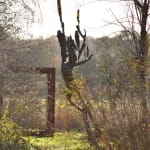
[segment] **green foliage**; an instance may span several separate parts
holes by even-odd
[[[53,150],[57,149],[62,150],[92,150],[92,149],[88,143],[84,134],[76,132],[64,132],[60,133],[55,133],[55,135],[54,137],[46,138],[41,138],[27,137],[27,141],[28,139],[33,146],[34,147],[40,150]]]
[[[19,126],[9,119],[9,117],[8,112],[5,111],[3,116],[0,119],[0,130],[1,128],[0,133],[0,150],[29,150],[30,148],[30,144],[21,136],[22,132],[21,128]]]

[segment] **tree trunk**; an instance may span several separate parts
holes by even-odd
[[[147,67],[146,66],[147,62],[148,48],[147,29],[146,28],[148,18],[149,2],[146,0],[145,0],[143,6],[141,8],[141,21],[140,28],[141,26],[140,39],[140,44],[139,59],[139,70],[140,84],[140,91],[142,107],[142,125],[141,127],[143,128],[143,135],[145,138],[144,145],[143,143],[144,147],[145,145],[144,150],[146,150],[148,149],[148,114],[147,101],[146,84],[146,78],[145,80],[146,71]]]
[[[88,113],[86,107],[85,109],[86,105],[85,107],[83,106],[84,107],[82,113],[83,118],[86,131],[88,138],[89,143],[90,141],[91,146],[93,146],[96,150],[100,150],[100,148],[96,139],[95,135],[94,135],[89,122]]]
[[[148,8],[146,4],[145,3],[145,7],[144,5],[141,11],[142,13],[141,29],[140,44],[140,50],[138,58],[139,56],[139,73],[140,79],[141,93],[141,97],[143,109],[147,110],[146,92],[146,85],[145,87],[146,83],[145,79],[146,69],[146,60],[148,51],[147,36],[146,26],[147,22],[148,12]]]

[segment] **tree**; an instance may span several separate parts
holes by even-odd
[[[148,58],[148,54],[149,46],[148,42],[149,38],[148,33],[149,29],[148,28],[149,24],[148,23],[150,8],[150,0],[133,0],[133,3],[129,1],[129,5],[130,15],[128,18],[129,24],[131,24],[131,27],[127,29],[127,27],[121,23],[120,24],[125,30],[127,32],[131,35],[132,40],[134,44],[134,48],[135,50],[132,57],[134,57],[137,64],[137,71],[139,75],[139,79],[140,93],[141,101],[143,109],[143,121],[142,123],[144,127],[143,132],[145,133],[146,141],[148,140],[147,129],[148,131],[148,102],[146,89],[147,89],[146,77]],[[137,25],[139,29],[139,34],[136,34],[136,27]],[[136,26],[136,21],[138,23]],[[131,9],[134,7],[134,10]],[[133,6],[133,7],[131,6],[132,4]],[[149,143],[145,144],[146,145]]]
[[[80,12],[81,11],[77,10],[77,20],[78,24],[76,27],[77,30],[75,32],[75,41],[73,40],[71,36],[67,37],[66,38],[65,31],[65,25],[62,19],[61,5],[61,1],[59,0],[57,2],[58,11],[60,19],[61,27],[62,27],[62,31],[58,30],[57,35],[61,49],[61,56],[62,60],[61,65],[61,72],[64,80],[69,91],[66,93],[66,97],[67,99],[70,103],[73,106],[79,111],[81,112],[84,122],[84,123],[90,144],[96,148],[98,150],[100,150],[96,138],[94,133],[93,135],[91,124],[90,126],[89,118],[92,119],[93,117],[90,111],[89,110],[88,105],[82,96],[79,90],[79,87],[76,85],[74,77],[73,72],[74,67],[81,65],[85,63],[91,59],[93,55],[89,55],[89,49],[87,45],[86,44],[86,32],[84,29],[85,33],[85,34],[82,33],[80,29]],[[74,102],[71,97],[75,94],[73,93],[76,93],[78,97],[79,101],[78,102]],[[82,54],[84,54],[85,59],[81,61],[80,60]],[[82,44],[80,44],[80,37],[83,39]],[[78,57],[77,55],[78,52]]]
[[[148,120],[148,100],[149,102],[147,90],[148,84],[146,79],[148,63],[149,39],[149,24],[148,19],[149,21],[150,4],[150,0],[128,0],[126,2],[128,6],[128,11],[127,18],[123,19],[119,19],[119,17],[112,13],[115,18],[115,23],[123,28],[124,35],[123,36],[122,41],[126,44],[126,48],[130,54],[133,64],[137,67],[135,67],[131,69],[136,69],[138,75],[138,79],[136,85],[139,88],[138,93],[139,98],[141,102],[142,110],[142,118],[141,127],[143,131],[142,131],[146,140],[145,141],[145,149],[149,148],[148,147]],[[133,149],[137,149],[134,146]],[[130,40],[130,45],[129,43]]]
[[[138,21],[138,24],[140,29],[139,38],[135,35],[135,31],[133,31],[133,28],[131,33],[133,40],[137,43],[134,43],[139,45],[139,47],[136,47],[136,59],[139,63],[138,69],[141,85],[140,83],[141,89],[141,96],[143,109],[146,111],[148,109],[146,97],[146,81],[145,79],[147,67],[148,51],[149,47],[148,42],[148,21],[150,6],[150,1],[148,0],[134,0],[135,11],[136,13],[136,17]],[[132,12],[131,12],[132,14],[134,13]],[[139,41],[136,40],[140,39],[139,40]],[[133,15],[132,17],[134,17]]]
[[[0,85],[0,105],[2,105],[3,97],[4,94],[8,94],[9,93],[8,90],[10,89],[4,89],[4,80],[7,79],[7,78],[9,74],[11,78],[11,71],[9,67],[8,68],[9,65],[14,63],[16,59],[16,50],[19,49],[24,46],[20,44],[18,39],[18,34],[23,31],[28,23],[31,23],[32,19],[32,13],[25,4],[23,0],[15,0],[11,1],[9,0],[5,0],[0,2]],[[21,27],[24,26],[24,28]]]
[[[143,132],[145,133],[145,136],[147,144],[144,145],[148,145],[148,133],[147,135],[148,129],[148,102],[146,90],[146,77],[148,53],[149,46],[148,43],[148,22],[150,7],[150,0],[134,0],[134,4],[136,13],[136,17],[137,17],[140,29],[139,38],[139,42],[138,40],[139,46],[139,48],[135,50],[137,51],[136,55],[136,58],[139,64],[137,70],[138,68],[138,71],[140,79],[140,84],[141,90],[140,95],[141,93],[141,98],[143,110],[143,124],[144,128]],[[134,37],[134,33],[132,31],[132,37],[136,40]],[[148,149],[148,147],[145,147],[145,149]]]

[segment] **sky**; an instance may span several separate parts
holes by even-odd
[[[122,18],[126,16],[127,8],[127,6],[125,2],[119,2],[116,0],[65,0],[61,0],[62,6],[62,10],[63,20],[65,24],[65,31],[66,35],[73,35],[74,33],[77,22],[76,21],[76,10],[80,8],[80,26],[82,30],[86,29],[87,33],[87,37],[88,36],[96,37],[109,36],[114,33],[121,30],[121,27],[115,25],[109,24],[115,21],[115,17],[112,15],[114,14],[120,18]],[[41,37],[46,38],[57,34],[57,30],[61,29],[61,27],[57,10],[57,0],[39,0],[40,4],[36,7],[32,4],[30,0],[24,0],[30,7],[34,9],[35,13],[35,17],[38,18],[38,21],[34,22],[30,27],[29,31],[33,36],[35,38]]]

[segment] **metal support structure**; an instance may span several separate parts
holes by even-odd
[[[48,94],[47,99],[46,116],[46,126],[47,126],[45,130],[34,132],[30,132],[26,133],[29,135],[38,136],[52,136],[54,135],[55,123],[55,68],[43,67],[11,67],[11,70],[16,73],[22,72],[33,73],[46,74],[47,76],[47,84]]]
[[[48,82],[47,81],[48,85],[48,93],[47,108],[47,129],[49,133],[53,135],[54,133],[55,116],[55,68],[52,68],[48,70],[47,74],[47,78]]]

